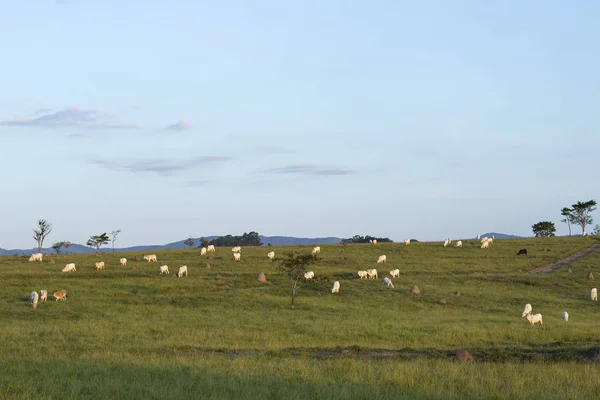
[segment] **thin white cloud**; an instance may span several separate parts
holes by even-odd
[[[176,123],[169,125],[165,128],[167,130],[180,132],[185,131],[192,129],[194,125],[191,121],[185,120],[181,120]]]
[[[114,117],[108,114],[92,109],[84,109],[77,107],[73,107],[65,109],[50,111],[52,110],[44,109],[39,110],[41,115],[29,118],[15,119],[0,121],[0,125],[6,126],[25,127],[54,128],[77,128],[100,129],[138,129],[143,127],[141,125],[128,123],[123,123],[116,121]]]
[[[203,166],[231,161],[231,157],[219,156],[200,156],[188,159],[178,159],[160,158],[140,160],[125,162],[121,162],[112,160],[100,159],[91,159],[90,163],[109,169],[127,172],[138,173],[151,172],[163,175],[172,175],[177,172],[193,169]]]

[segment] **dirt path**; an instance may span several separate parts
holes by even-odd
[[[530,273],[535,274],[547,274],[552,272],[579,260],[593,252],[600,249],[600,241],[594,245],[590,247],[580,251],[572,255],[557,262],[550,264],[545,265],[534,270],[530,271]]]

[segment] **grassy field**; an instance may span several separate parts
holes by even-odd
[[[573,273],[562,270],[546,275],[528,274],[532,269],[561,259],[595,243],[591,237],[498,240],[488,249],[481,250],[478,244],[466,242],[464,248],[443,248],[441,243],[431,243],[323,246],[319,262],[314,266],[315,282],[301,284],[295,310],[290,310],[291,281],[265,255],[273,249],[277,258],[292,250],[309,253],[312,246],[243,248],[241,262],[234,262],[230,248],[217,248],[210,261],[196,249],[158,252],[158,264],[132,260],[138,254],[48,255],[42,264],[26,262],[28,257],[0,257],[0,279],[3,289],[0,295],[0,388],[1,398],[97,398],[116,399],[214,398],[281,399],[348,398],[364,399],[391,398],[524,398],[591,399],[600,397],[600,366],[589,361],[594,347],[600,349],[600,302],[589,301],[590,288],[599,286],[586,278],[590,270],[600,279],[600,251],[571,265]],[[35,311],[29,303],[29,292],[67,290],[67,301],[41,303]],[[542,313],[544,325],[531,326],[520,314],[525,303],[532,303],[534,313]],[[377,280],[358,280],[356,270],[376,267],[380,273]],[[401,269],[393,289],[382,286],[382,278],[393,268]],[[465,347],[474,357],[472,364],[455,360],[454,351]],[[179,265],[188,265],[189,277],[174,278]],[[61,273],[61,269],[69,261],[77,264],[77,272]],[[158,266],[168,264],[171,276],[159,276]],[[94,271],[93,264],[101,259],[107,264],[104,271]],[[334,280],[341,281],[340,294],[330,293]],[[265,272],[269,284],[257,281],[258,272]],[[421,289],[421,296],[408,292],[414,283]],[[377,256],[387,254],[387,264],[376,264]],[[528,248],[529,256],[515,256],[520,248]],[[562,310],[571,314],[568,324],[561,320]],[[119,266],[119,257],[129,258],[127,267]],[[51,256],[57,264],[47,263]]]

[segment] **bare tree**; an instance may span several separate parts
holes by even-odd
[[[571,223],[573,220],[573,214],[572,216],[573,209],[566,207],[564,207],[561,211],[561,215],[566,218],[561,219],[560,222],[567,223],[569,232],[569,236],[571,236]]]
[[[38,252],[41,253],[43,245],[44,240],[48,234],[52,231],[52,224],[45,220],[41,218],[38,222],[38,229],[34,229],[34,233],[33,237],[38,244]]]
[[[113,254],[114,252],[114,244],[118,235],[121,233],[121,229],[119,229],[114,231],[113,231],[109,233],[111,237],[112,249]]]

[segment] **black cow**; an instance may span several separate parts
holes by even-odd
[[[527,249],[522,249],[518,251],[517,256],[520,255],[527,255],[528,253],[527,254]]]

